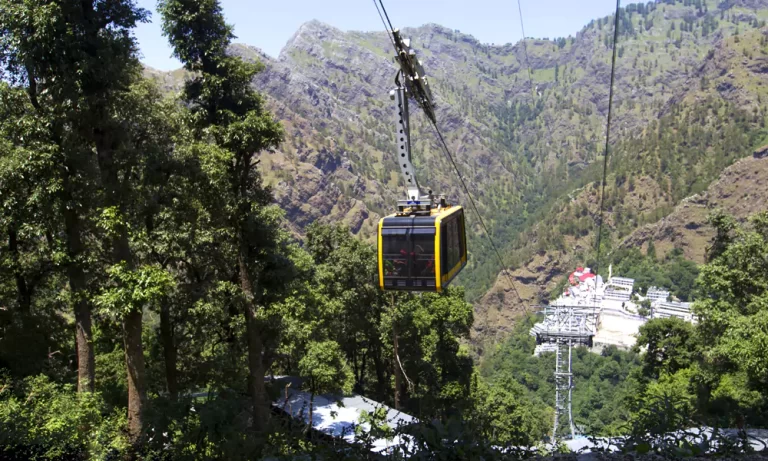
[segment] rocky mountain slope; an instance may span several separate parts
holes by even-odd
[[[754,213],[766,210],[768,201],[768,145],[730,166],[703,192],[683,199],[670,213],[656,222],[639,227],[615,244],[619,248],[641,248],[644,253],[652,240],[660,259],[676,248],[682,249],[686,258],[697,263],[704,263],[706,251],[714,236],[714,230],[707,222],[708,215],[719,208],[742,221]],[[526,305],[534,306],[542,299],[547,298],[569,271],[582,261],[573,256],[573,252],[554,249],[534,254],[519,267],[510,272],[515,282],[515,287]],[[492,289],[476,304],[475,336],[493,340],[510,331],[515,319],[526,313],[515,291],[510,285],[507,278],[500,275]],[[629,203],[643,195],[660,194],[655,183],[647,178],[639,178],[636,191],[640,191],[628,199]],[[594,246],[593,234],[581,238],[568,238],[567,246],[576,251]],[[603,262],[604,269],[611,260],[610,251]],[[595,195],[587,192],[586,196],[594,199]],[[529,307],[530,314],[536,309]]]
[[[717,208],[742,221],[755,213],[768,209],[768,146],[755,151],[753,156],[742,159],[726,169],[716,181],[704,192],[684,199],[670,214],[656,223],[643,226],[632,233],[622,242],[621,246],[647,248],[648,242],[653,241],[658,255],[664,256],[675,248],[683,248],[686,258],[699,263],[705,262],[706,249],[715,235],[714,229],[707,222],[707,216]]]
[[[572,264],[590,258],[598,212],[599,188],[607,110],[613,19],[608,17],[594,20],[573,37],[490,46],[460,32],[432,24],[406,30],[430,77],[438,106],[438,122],[478,205],[515,277],[521,296],[533,304],[544,300],[557,280]],[[721,172],[760,143],[768,93],[767,0],[669,0],[656,3],[628,5],[621,13],[608,186],[605,223],[609,241],[620,242],[634,231],[669,214],[684,197],[704,191]],[[285,127],[286,139],[278,151],[262,154],[262,171],[297,233],[315,219],[348,224],[361,238],[372,239],[377,218],[389,212],[403,189],[394,160],[394,113],[388,96],[395,74],[391,46],[384,32],[344,32],[314,20],[301,26],[275,60],[247,45],[236,45],[231,52],[266,66],[254,82]],[[473,214],[469,214],[470,264],[459,279],[477,303],[477,331],[487,335],[505,328],[523,310],[514,293],[498,277],[500,267]],[[467,200],[424,118],[416,110],[412,117],[412,140],[421,183],[466,204]],[[160,73],[148,70],[168,90],[179,88],[184,72]]]

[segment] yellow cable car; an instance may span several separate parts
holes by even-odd
[[[384,290],[435,291],[441,292],[467,264],[467,254],[464,212],[462,206],[449,206],[444,208],[436,208],[423,215],[412,215],[394,214],[381,219],[378,228],[378,257],[379,287]]]
[[[390,98],[396,103],[395,112],[397,151],[397,159],[406,187],[407,199],[398,201],[398,212],[380,219],[378,230],[378,286],[384,290],[431,291],[441,292],[454,279],[467,263],[467,255],[464,212],[462,206],[451,206],[442,195],[437,200],[430,189],[426,195],[419,187],[411,157],[410,130],[408,100],[412,96],[432,123],[436,123],[434,106],[430,89],[422,67],[410,45],[409,40],[402,38],[398,30],[392,30],[392,36],[397,52],[396,59],[401,66],[395,78],[396,88],[390,92]]]

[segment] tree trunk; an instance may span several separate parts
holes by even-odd
[[[379,344],[372,352],[372,359],[374,363],[374,367],[376,376],[376,388],[377,400],[383,401],[389,396],[388,382],[388,378],[386,375],[386,367],[381,356],[382,352],[382,348]]]
[[[240,251],[238,259],[240,284],[245,296],[245,312],[249,375],[248,376],[248,389],[253,409],[253,430],[259,434],[265,430],[269,417],[264,381],[264,371],[262,359],[262,344],[257,317],[257,307],[255,303],[253,285],[247,267],[247,249],[245,243],[241,239]]]
[[[142,438],[144,431],[144,420],[146,408],[146,378],[142,339],[142,331],[143,313],[140,307],[132,310],[123,316],[123,329],[126,364],[126,369],[128,380],[128,431],[129,441],[133,450],[138,449],[142,443]],[[134,270],[133,260],[126,229],[122,229],[114,244],[115,262],[125,262],[129,270]]]
[[[17,292],[17,301],[19,309],[25,321],[31,310],[31,290],[21,269],[19,260],[18,239],[15,221],[10,223],[8,230],[9,252],[12,258],[14,277],[16,282]]]
[[[87,288],[86,276],[80,261],[83,251],[81,235],[80,217],[75,210],[72,200],[69,178],[73,171],[70,167],[64,177],[64,197],[62,210],[64,217],[68,258],[67,272],[75,317],[77,362],[78,370],[78,392],[93,392],[95,387],[95,358],[92,340],[92,313],[90,301],[85,294]]]
[[[146,381],[142,342],[142,311],[134,310],[124,316],[123,323],[124,344],[128,382],[128,430],[129,440],[133,448],[137,448],[140,443],[143,434],[146,397]]]
[[[257,319],[258,308],[254,284],[249,271],[250,253],[250,247],[247,237],[247,222],[250,212],[250,204],[248,200],[248,190],[250,182],[250,153],[238,157],[235,180],[233,190],[239,201],[237,218],[238,256],[239,279],[245,299],[245,307],[244,312],[246,323],[246,330],[248,353],[248,389],[252,405],[253,429],[258,435],[265,431],[270,416],[264,384],[265,372],[262,355],[263,347],[260,329]]]
[[[128,434],[133,454],[141,446],[144,429],[144,419],[146,408],[146,379],[142,340],[142,327],[143,313],[140,307],[132,310],[123,316],[123,328],[126,363],[126,369],[128,380]],[[112,137],[114,133],[112,127],[106,130],[98,129],[93,130],[99,167],[101,175],[101,185],[104,189],[106,206],[119,208],[121,215],[124,211],[123,202],[129,198],[121,196],[120,183],[117,167],[114,163],[114,150],[117,143]],[[114,264],[125,263],[128,270],[134,270],[134,261],[126,226],[121,226],[116,237],[112,240],[112,259]]]
[[[313,391],[311,394],[309,406],[309,423],[306,430],[310,435],[310,436],[314,433],[312,432],[313,420],[313,410],[315,393]]]
[[[178,395],[177,374],[177,352],[170,315],[170,307],[167,301],[161,304],[160,321],[161,339],[163,347],[166,377],[167,389],[171,399],[175,401]]]
[[[62,206],[62,213],[64,218],[68,261],[67,266],[67,274],[75,318],[76,334],[76,347],[78,374],[78,392],[93,392],[95,388],[95,358],[92,340],[92,311],[90,301],[85,295],[87,287],[87,279],[80,260],[84,249],[81,236],[81,220],[76,210],[72,188],[71,178],[77,175],[77,171],[62,141],[62,127],[58,122],[51,125],[51,133],[53,141],[66,152],[62,173],[62,188],[61,192]],[[37,98],[37,87],[35,74],[30,67],[26,66],[27,79],[29,84],[27,89],[31,103],[38,113],[43,114],[42,110]]]

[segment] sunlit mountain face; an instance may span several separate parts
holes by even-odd
[[[611,16],[590,21],[576,36],[495,46],[480,43],[471,36],[435,24],[403,29],[427,71],[438,107],[437,118],[471,192],[527,303],[535,304],[547,300],[569,270],[593,257],[604,149],[613,31]],[[604,221],[607,242],[616,248],[625,241],[646,244],[649,233],[644,228],[668,216],[687,197],[705,191],[727,167],[761,144],[768,84],[765,25],[768,2],[685,2],[627,5],[620,17]],[[372,242],[378,217],[389,213],[402,193],[402,181],[394,157],[394,112],[387,92],[393,88],[395,71],[391,44],[385,32],[344,32],[314,20],[301,26],[275,60],[246,44],[232,46],[231,53],[266,65],[254,82],[284,125],[286,136],[279,149],[261,155],[260,169],[299,237],[313,220],[346,223],[359,237]],[[486,333],[507,329],[522,310],[518,297],[499,274],[499,264],[471,211],[468,215],[469,264],[455,283],[464,285],[477,310],[475,328]],[[414,159],[421,183],[465,205],[466,198],[427,121],[414,105],[411,118]],[[159,78],[167,89],[178,88],[185,74],[147,71]],[[686,256],[699,261],[704,239],[681,244]],[[660,242],[659,251],[669,253],[677,244]],[[676,232],[706,232],[687,228]]]

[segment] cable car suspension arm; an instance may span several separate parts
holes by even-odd
[[[396,137],[398,149],[398,163],[407,188],[407,200],[398,201],[398,207],[402,209],[406,207],[429,209],[434,201],[430,190],[427,194],[423,194],[418,183],[412,161],[411,150],[408,100],[411,96],[422,109],[427,117],[434,123],[436,121],[431,91],[423,69],[414,52],[410,47],[410,40],[402,38],[399,29],[391,30],[392,39],[397,53],[395,57],[400,67],[395,80],[396,88],[390,92],[390,99],[396,102]]]

